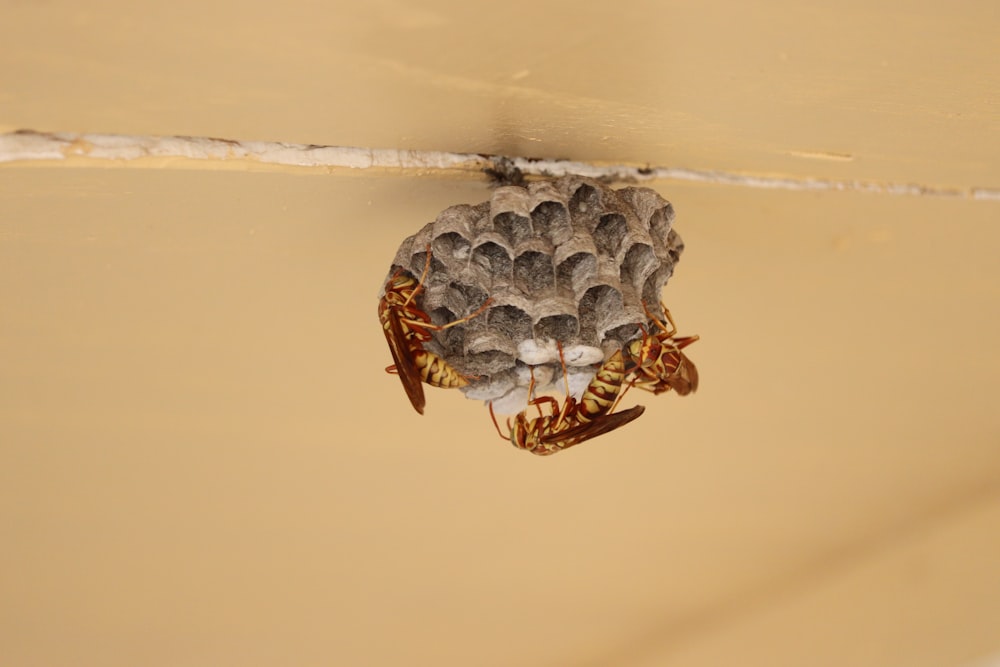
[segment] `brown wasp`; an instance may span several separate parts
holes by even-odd
[[[620,350],[612,355],[598,371],[578,402],[570,394],[568,377],[566,381],[566,397],[561,406],[555,398],[548,396],[531,398],[534,388],[534,375],[532,374],[528,392],[529,399],[528,408],[515,416],[513,422],[508,418],[506,436],[501,430],[490,402],[490,413],[500,438],[508,440],[516,447],[538,455],[550,455],[616,429],[638,418],[644,411],[644,406],[637,406],[615,414],[614,409],[624,394],[622,388],[626,375],[622,354]],[[533,418],[527,417],[531,406],[535,406],[540,416]],[[566,368],[560,344],[559,351],[565,379]],[[548,415],[541,409],[548,405]]]
[[[668,309],[661,301],[665,321],[657,317],[644,305],[646,314],[659,330],[655,335],[649,335],[643,329],[643,337],[633,341],[626,346],[626,372],[633,376],[633,383],[638,387],[659,394],[672,389],[680,395],[686,395],[697,390],[698,384],[698,373],[694,364],[682,351],[685,347],[699,340],[699,336],[676,337],[677,328]]]
[[[431,251],[429,245],[426,250],[426,263],[420,279],[415,280],[400,269],[393,273],[385,287],[385,293],[379,304],[378,313],[390,351],[395,363],[386,368],[386,372],[398,374],[413,407],[421,415],[424,411],[425,399],[421,381],[433,386],[447,388],[468,386],[468,380],[439,355],[424,349],[424,344],[432,339],[430,331],[440,331],[467,321],[482,313],[493,301],[489,298],[479,309],[467,316],[444,325],[433,324],[429,315],[417,306],[416,298],[423,288],[431,263]]]

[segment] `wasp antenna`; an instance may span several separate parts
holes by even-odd
[[[670,327],[659,317],[650,311],[647,304],[643,301],[644,310],[647,315],[667,337],[671,337],[675,334],[677,330],[670,313],[663,302],[661,300],[660,306],[664,313],[666,320],[670,322]]]
[[[660,305],[665,317],[666,321],[669,322],[671,328],[670,331],[670,335],[671,337],[677,333],[677,327],[673,319],[670,310],[661,299]]]
[[[425,247],[425,253],[426,257],[425,261],[425,265],[419,281],[416,288],[412,290],[412,291],[404,302],[403,307],[407,307],[410,303],[423,288],[430,268],[432,255],[431,250],[431,245],[427,244]]]
[[[444,325],[436,325],[426,328],[431,328],[435,330],[443,330],[468,321],[482,314],[493,302],[493,298],[488,298],[477,310],[464,317]]]

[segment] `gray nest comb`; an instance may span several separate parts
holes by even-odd
[[[595,366],[624,344],[642,335],[639,325],[648,325],[642,302],[658,312],[661,288],[668,282],[684,246],[672,227],[673,209],[655,190],[633,186],[615,190],[591,179],[569,175],[560,179],[497,188],[489,201],[473,206],[461,205],[450,207],[399,246],[390,274],[400,268],[419,278],[425,266],[427,246],[431,246],[432,264],[418,305],[441,325],[476,311],[488,297],[494,299],[487,311],[464,323],[436,333],[427,346],[472,380],[463,390],[470,399],[493,400],[499,413],[523,410],[532,367],[537,389],[543,390],[562,372],[556,341],[562,344],[572,391],[578,394],[594,375]]]

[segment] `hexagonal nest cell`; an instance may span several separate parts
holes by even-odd
[[[642,302],[658,313],[661,289],[672,274],[684,245],[672,226],[674,215],[671,204],[650,188],[630,187],[615,190],[591,179],[572,176],[497,189],[487,203],[452,206],[401,244],[388,275],[400,269],[419,279],[425,267],[427,247],[431,248],[432,261],[417,305],[441,325],[474,312],[489,298],[493,299],[487,310],[464,323],[435,333],[427,348],[439,354],[472,382],[462,390],[468,398],[493,401],[498,412],[517,412],[524,408],[531,367],[539,391],[563,375],[556,341],[562,345],[572,392],[582,391],[600,363],[622,345],[642,335],[640,325],[649,326]]]

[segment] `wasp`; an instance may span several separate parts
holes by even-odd
[[[638,418],[645,411],[642,405],[614,414],[614,409],[624,394],[622,387],[626,377],[623,355],[619,349],[600,368],[578,402],[570,394],[568,379],[566,379],[566,397],[561,406],[555,398],[546,396],[531,399],[534,388],[533,373],[528,388],[529,403],[526,409],[507,422],[507,434],[503,433],[496,419],[491,401],[489,408],[492,420],[501,438],[508,440],[516,447],[538,455],[550,455],[616,429]],[[539,416],[534,418],[527,417],[532,405],[537,408]],[[565,379],[566,369],[561,346],[558,346]],[[544,413],[542,406],[548,406],[549,415]]]
[[[469,381],[440,356],[424,348],[424,344],[432,339],[431,331],[440,331],[465,322],[481,314],[491,303],[493,299],[488,299],[479,309],[467,316],[443,325],[433,324],[429,315],[417,306],[416,298],[423,288],[431,263],[431,251],[428,245],[424,270],[419,280],[405,274],[401,268],[392,274],[385,287],[385,293],[379,303],[378,313],[391,354],[395,363],[386,368],[386,372],[398,375],[414,409],[420,414],[424,413],[425,401],[422,382],[438,387],[451,388],[467,386]]]
[[[698,373],[694,364],[681,350],[700,339],[699,336],[676,337],[677,328],[668,308],[661,302],[661,307],[665,316],[662,320],[649,311],[648,307],[644,306],[647,317],[656,325],[658,332],[652,336],[643,331],[643,337],[628,344],[625,349],[626,355],[626,372],[633,377],[633,383],[638,387],[658,395],[672,389],[680,395],[686,395],[698,390]]]

